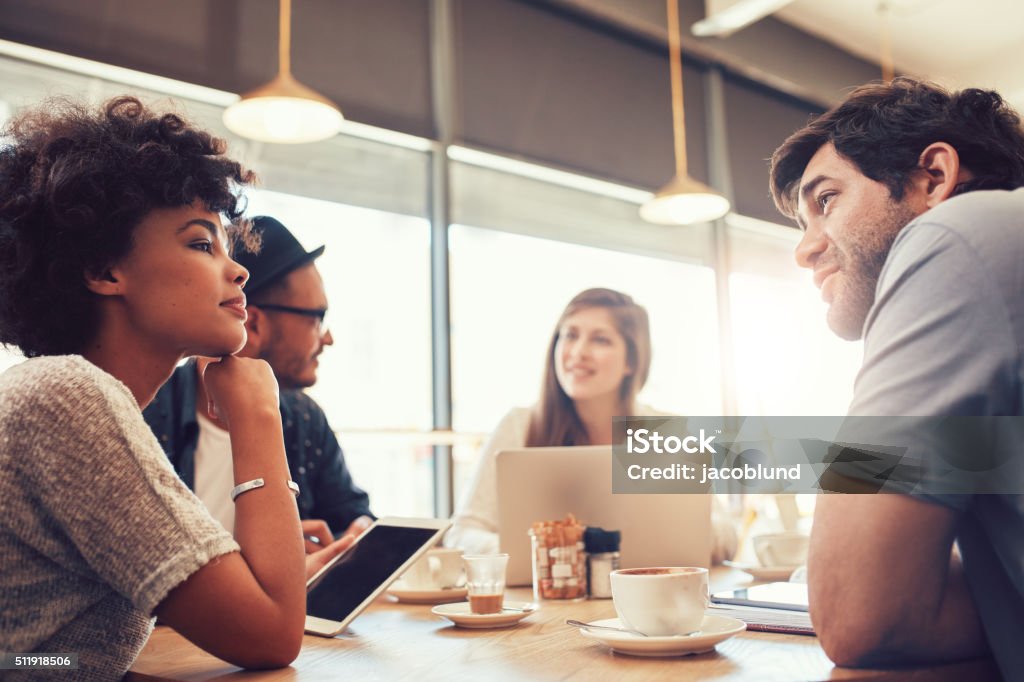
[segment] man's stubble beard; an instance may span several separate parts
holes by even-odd
[[[315,382],[306,382],[298,380],[296,374],[289,365],[294,362],[294,355],[290,353],[281,354],[280,350],[282,345],[287,351],[287,344],[282,344],[276,331],[272,330],[259,352],[258,357],[270,365],[281,390],[296,390],[311,387]]]
[[[835,334],[846,340],[854,341],[862,338],[864,323],[874,303],[878,279],[894,242],[902,229],[919,215],[903,203],[891,201],[884,217],[867,232],[868,238],[847,246],[840,254],[840,267],[845,280],[843,290],[830,306],[827,317],[829,326]]]

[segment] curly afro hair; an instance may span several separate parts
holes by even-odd
[[[134,97],[124,96],[110,100],[97,111],[64,99],[51,100],[14,118],[0,139],[0,343],[17,346],[27,357],[79,352],[95,335],[98,322],[97,297],[85,286],[85,274],[102,272],[123,258],[132,248],[134,228],[154,209],[182,207],[197,201],[230,220],[229,234],[233,242],[242,241],[248,249],[257,247],[242,213],[241,187],[254,181],[255,175],[224,155],[226,143],[191,125],[174,113],[156,113]]]

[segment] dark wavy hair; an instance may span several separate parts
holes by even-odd
[[[973,88],[951,93],[937,85],[908,78],[898,78],[889,83],[873,83],[858,87],[841,103],[789,137],[771,157],[770,189],[777,208],[788,217],[795,217],[800,179],[813,155],[824,145],[831,143],[840,155],[850,160],[867,178],[886,184],[894,201],[902,198],[912,172],[918,167],[920,154],[933,142],[946,142],[956,149],[962,166],[974,173],[974,178],[957,186],[956,193],[985,189],[1013,189],[1024,185],[1024,132],[1019,115],[995,92]]]
[[[624,378],[619,388],[620,408],[625,416],[630,416],[635,408],[635,398],[646,382],[649,374],[652,356],[648,314],[645,308],[634,301],[629,295],[607,288],[591,288],[577,294],[567,305],[557,322],[547,350],[541,397],[531,415],[526,445],[531,447],[589,445],[588,435],[572,400],[559,383],[555,368],[557,361],[555,354],[562,326],[569,317],[582,310],[592,308],[602,308],[608,311],[625,342],[627,365],[633,372]]]
[[[51,100],[20,114],[8,125],[0,142],[0,342],[18,347],[27,357],[80,352],[97,332],[97,298],[85,285],[85,273],[100,273],[126,255],[132,247],[134,229],[153,209],[182,207],[197,201],[230,220],[229,237],[251,249],[257,246],[244,219],[241,187],[256,180],[254,174],[224,156],[226,143],[191,125],[176,114],[155,112],[133,97],[123,96],[110,100],[97,111],[65,99]]]

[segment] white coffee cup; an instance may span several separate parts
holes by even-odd
[[[755,536],[753,542],[755,553],[763,566],[768,567],[778,566],[783,567],[797,566],[806,564],[809,546],[809,536],[796,532],[781,533]]]
[[[463,569],[463,550],[454,548],[435,548],[430,550],[408,569],[403,576],[402,580],[409,589],[432,590],[446,589],[456,586],[460,581]]]
[[[613,601],[619,620],[625,628],[637,631],[649,636],[667,636],[688,634],[699,630],[709,601],[707,569],[700,567],[657,567],[618,570],[611,572],[611,586]]]

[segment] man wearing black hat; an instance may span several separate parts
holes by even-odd
[[[331,543],[333,536],[361,532],[372,520],[367,494],[354,485],[339,445],[321,408],[301,390],[315,384],[319,353],[334,341],[324,323],[327,301],[323,283],[313,261],[325,251],[323,246],[307,252],[284,226],[273,218],[263,216],[252,219],[255,231],[261,235],[262,247],[258,253],[237,253],[234,258],[251,273],[245,288],[247,299],[247,343],[237,355],[262,359],[271,365],[280,386],[280,407],[287,457],[291,474],[301,491],[297,500],[308,552],[314,552]],[[209,360],[200,359],[179,367],[143,413],[180,477],[206,505],[213,516],[231,532],[234,525],[234,506],[230,499],[233,477],[229,433],[213,412],[200,377]]]

